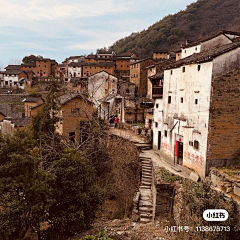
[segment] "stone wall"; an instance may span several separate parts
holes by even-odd
[[[208,173],[210,168],[211,167],[216,167],[236,165],[240,164],[236,157],[237,153],[240,149],[239,143],[240,129],[240,85],[239,87],[240,79],[240,69],[235,70],[230,73],[215,79],[212,84],[212,95],[210,111],[209,133],[208,137],[207,164],[206,169]]]
[[[172,199],[173,193],[174,185],[173,185],[166,183],[156,184],[156,204],[155,213],[155,217],[159,216],[163,216],[170,215],[170,211]]]
[[[212,168],[210,172],[210,176],[211,180],[215,187],[219,187],[220,188],[227,193],[232,193],[238,196],[240,196],[240,178],[235,178],[235,179],[227,174],[215,168]],[[240,172],[240,167],[238,170],[238,175]],[[234,198],[234,195],[233,196]]]

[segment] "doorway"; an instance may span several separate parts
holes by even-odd
[[[161,131],[158,131],[158,150],[162,149],[161,148]]]
[[[176,134],[175,150],[175,161],[174,161],[176,164],[183,165],[183,151],[184,145],[183,136],[177,135]]]

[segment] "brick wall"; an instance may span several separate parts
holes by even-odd
[[[221,166],[240,165],[240,164],[236,159],[236,155],[239,153],[240,147],[240,83],[240,69],[235,70],[230,73],[215,79],[212,84],[212,94],[210,108],[209,135],[208,136],[207,165],[206,169],[208,173],[210,167],[214,166],[216,167]]]

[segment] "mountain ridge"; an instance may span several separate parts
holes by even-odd
[[[240,0],[199,0],[196,2],[192,3],[186,7],[186,10],[179,11],[178,13],[172,15],[170,14],[142,31],[137,33],[133,33],[117,41],[106,50],[110,51],[114,51],[119,54],[126,52],[132,52],[136,54],[140,57],[147,57],[151,56],[154,50],[164,49],[175,50],[180,47],[181,43],[185,42],[187,39],[195,41],[201,38],[210,36],[222,30],[227,30],[239,32],[240,30]],[[100,51],[107,48],[99,48]]]

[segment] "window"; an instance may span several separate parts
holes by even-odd
[[[194,49],[197,50],[197,47]]]
[[[81,109],[77,108],[71,108],[71,113],[79,113],[79,110]]]
[[[195,99],[195,104],[198,104],[198,99]]]
[[[186,54],[186,49],[185,52]]]
[[[166,138],[167,136],[167,130],[165,130],[164,135]]]
[[[5,85],[8,85],[8,81],[5,81]]]
[[[191,141],[189,141],[189,146],[193,146],[193,142]]]
[[[128,64],[127,67],[129,66]]]
[[[151,124],[152,123],[152,119],[149,119],[149,123]]]
[[[46,69],[46,64],[45,67]]]
[[[183,67],[182,70],[182,72],[185,72],[185,67]]]
[[[173,72],[171,69],[171,76]]]
[[[171,102],[171,96],[168,96],[168,104],[172,103]]]
[[[183,103],[183,97],[181,97],[180,102]]]
[[[156,108],[158,108],[158,105],[160,104],[156,104]]]
[[[199,142],[198,141],[194,141],[194,149],[198,149],[197,150],[199,149]]]
[[[123,67],[122,64],[121,67]]]
[[[126,92],[127,93],[129,93],[129,89],[127,87]]]
[[[157,129],[158,125],[158,122],[155,122],[155,126]]]
[[[200,71],[201,67],[201,65],[198,65],[198,71]]]

